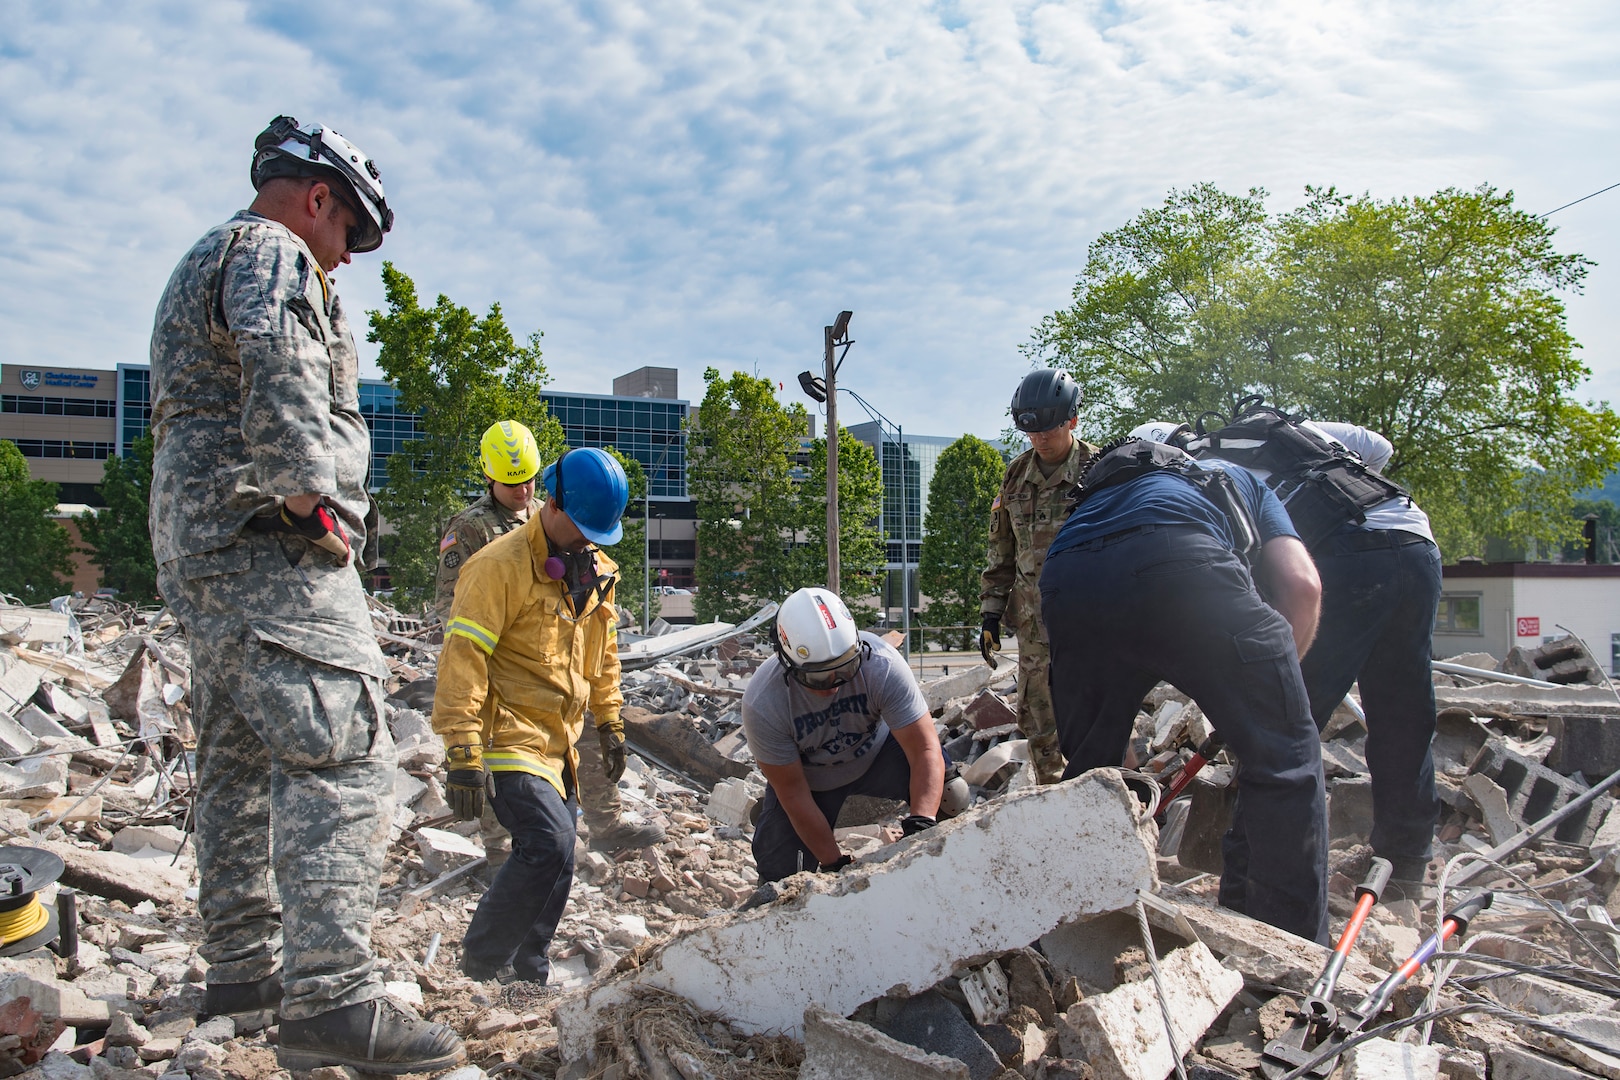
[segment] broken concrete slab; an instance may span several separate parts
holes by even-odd
[[[687,715],[680,712],[657,714],[632,706],[626,706],[620,714],[625,723],[626,739],[632,749],[706,787],[711,787],[726,778],[745,778],[750,772],[752,766],[723,757],[694,725]]]
[[[748,824],[751,812],[758,799],[754,796],[745,780],[737,778],[727,778],[714,785],[707,802],[706,811],[710,817],[723,824],[740,827]]]
[[[1587,790],[1585,786],[1513,751],[1503,739],[1493,738],[1486,742],[1470,767],[1470,772],[1487,776],[1503,789],[1514,817],[1526,826],[1534,824],[1580,796]],[[1613,800],[1605,794],[1558,824],[1551,834],[1553,838],[1564,843],[1588,845]]]
[[[189,883],[187,874],[170,868],[162,861],[136,859],[124,854],[87,849],[63,842],[39,841],[29,845],[51,851],[63,859],[65,870],[60,880],[63,885],[109,899],[120,900],[133,905],[147,899],[160,904],[179,904]]]
[[[1547,688],[1507,684],[1492,684],[1478,687],[1435,687],[1437,711],[1452,707],[1465,708],[1477,715],[1550,715],[1568,711],[1620,716],[1620,704],[1605,686],[1566,686]]]
[[[0,798],[15,799],[54,798],[65,794],[67,788],[68,762],[67,757],[42,755],[22,759],[15,764],[0,763]]]
[[[69,738],[73,736],[72,732],[60,722],[54,714],[47,712],[36,705],[30,704],[16,713],[15,721],[37,738]]]
[[[37,747],[37,739],[24,725],[4,711],[0,711],[0,757],[9,758],[17,758],[32,753]],[[6,702],[0,697],[0,710],[4,709]]]
[[[961,1061],[931,1053],[889,1037],[867,1025],[845,1019],[817,1006],[809,1006],[803,1016],[805,1056],[798,1075],[801,1080],[970,1080],[969,1068]]]
[[[420,828],[416,833],[419,853],[425,870],[436,878],[485,856],[482,847],[478,842],[450,831],[432,828]]]
[[[148,847],[171,854],[179,852],[186,843],[187,834],[179,828],[171,825],[146,826],[142,825],[131,825],[123,828],[113,836],[111,843],[112,851],[132,855]]]
[[[1500,844],[1516,835],[1520,827],[1511,810],[1506,792],[1490,778],[1481,773],[1472,773],[1463,780],[1463,789],[1473,801],[1492,844]]]
[[[1162,1080],[1174,1067],[1175,1060],[1165,1026],[1165,1019],[1154,983],[1150,980],[1122,985],[1105,994],[1083,1000],[1061,1017],[1058,1032],[1060,1050],[1065,1057],[1082,1057],[1091,1063],[1099,1080]],[[1195,942],[1160,959],[1163,987],[1177,1047],[1186,1054],[1243,987],[1243,974],[1222,966],[1201,942]]]
[[[1589,1080],[1590,1074],[1559,1061],[1508,1043],[1491,1047],[1489,1054],[1491,1080]]]
[[[1431,1046],[1417,1046],[1380,1038],[1370,1040],[1350,1048],[1343,1056],[1341,1080],[1439,1080],[1441,1057],[1438,1048]]]
[[[1156,905],[1148,905],[1149,922],[1155,929],[1181,935],[1177,919],[1184,921],[1198,939],[1253,981],[1277,985],[1293,991],[1307,992],[1332,953],[1327,947],[1219,907],[1213,901],[1170,884],[1160,887],[1159,899],[1174,907],[1176,917],[1169,916]],[[1353,950],[1341,973],[1334,1001],[1348,1007],[1380,982],[1384,975]]]
[[[1370,834],[1373,822],[1372,782],[1369,776],[1333,779],[1328,788],[1329,832],[1330,841],[1348,837],[1364,838]]]
[[[644,987],[662,988],[727,1017],[742,1030],[796,1033],[807,1005],[819,1005],[843,1016],[880,995],[921,992],[972,959],[1018,948],[1068,920],[1131,906],[1138,889],[1152,889],[1156,877],[1151,824],[1115,770],[1100,770],[1064,783],[1011,795],[901,842],[838,875],[803,875],[791,880],[797,894],[761,909],[717,918],[676,936],[644,958],[643,966],[563,999],[558,1006],[559,1044],[566,1058],[580,1057],[592,1044],[598,1016]],[[913,918],[917,897],[928,897],[929,918]]]
[[[1580,773],[1593,783],[1620,768],[1620,717],[1581,713],[1558,713],[1548,718],[1547,733],[1556,741],[1544,763],[1555,771],[1568,775]]]
[[[110,1007],[106,1001],[91,999],[71,985],[52,979],[38,979],[22,973],[0,974],[0,1003],[27,998],[32,1008],[45,1017],[62,1021],[72,1027],[105,1028],[111,1021]]]
[[[953,699],[975,694],[995,681],[996,675],[989,666],[981,663],[962,671],[929,680],[919,685],[931,713],[938,713]]]
[[[1557,1056],[1593,1074],[1615,1080],[1620,1080],[1620,1017],[1608,1011],[1596,1013],[1567,1013],[1545,1017],[1546,1022],[1561,1031],[1577,1035],[1612,1049],[1608,1054],[1545,1031],[1523,1029],[1522,1036],[1527,1043]]]
[[[1008,702],[993,690],[985,688],[970,700],[964,708],[963,718],[978,730],[989,729],[1017,723],[1017,712]]]

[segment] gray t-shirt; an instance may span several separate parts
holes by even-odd
[[[755,761],[767,765],[802,764],[811,791],[829,790],[851,783],[866,772],[891,730],[906,727],[928,714],[929,708],[903,656],[873,634],[861,633],[860,638],[872,648],[855,679],[830,695],[814,693],[784,675],[779,658],[772,656],[754,673],[742,702],[743,729]]]

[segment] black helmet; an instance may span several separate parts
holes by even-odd
[[[1039,432],[1049,430],[1077,417],[1081,396],[1080,389],[1068,372],[1053,369],[1038,369],[1025,376],[1012,398],[1010,411],[1016,427],[1023,432]]]

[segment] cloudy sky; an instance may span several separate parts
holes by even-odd
[[[1233,190],[1266,187],[1274,210],[1296,206],[1307,183],[1388,197],[1487,183],[1515,191],[1521,207],[1540,213],[1619,180],[1620,8],[1613,0],[1400,2],[1217,0],[877,0],[782,4],[759,0],[316,2],[12,0],[0,33],[0,361],[98,366],[145,358],[153,304],[175,262],[197,235],[250,200],[246,169],[253,136],[280,111],[339,129],[379,162],[399,222],[380,253],[362,256],[337,279],[352,320],[381,303],[381,256],[413,275],[426,297],[442,292],[479,311],[498,300],[519,335],[540,329],[556,386],[606,394],[612,376],[647,363],[680,368],[682,395],[697,400],[705,366],[756,371],[796,391],[794,373],[820,361],[821,326],[849,307],[856,341],[841,378],[894,420],[921,434],[999,433],[1011,391],[1028,364],[1017,351],[1041,316],[1065,304],[1090,240],[1176,188],[1208,180]],[[1620,401],[1620,189],[1555,215],[1560,246],[1598,260],[1584,295],[1569,297],[1570,324],[1594,373],[1589,394]]]

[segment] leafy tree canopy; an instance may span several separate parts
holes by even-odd
[[[1359,423],[1386,435],[1396,448],[1388,473],[1411,490],[1429,514],[1448,559],[1483,552],[1487,536],[1559,544],[1576,528],[1567,512],[1575,493],[1599,482],[1620,460],[1620,419],[1605,403],[1579,402],[1573,395],[1590,371],[1578,360],[1558,292],[1579,290],[1590,261],[1554,249],[1552,226],[1513,206],[1513,195],[1487,186],[1388,201],[1308,187],[1306,204],[1286,214],[1267,215],[1261,189],[1235,196],[1207,184],[1178,192],[1092,243],[1070,306],[1043,319],[1024,351],[1033,359],[1069,369],[1083,387],[1082,424],[1087,436],[1099,442],[1148,419],[1192,419],[1207,410],[1225,414],[1250,393],[1309,418]]]
[[[931,626],[976,626],[979,620],[980,576],[986,565],[991,508],[1005,469],[1004,459],[989,443],[972,435],[965,435],[941,452],[928,493],[927,512],[918,573],[920,590],[931,598],[926,615]],[[949,636],[951,647],[964,649],[972,647],[973,632],[965,631]]]
[[[149,527],[149,496],[152,479],[153,441],[149,433],[134,442],[128,455],[107,458],[100,490],[107,505],[98,513],[80,518],[80,529],[93,562],[101,568],[101,587],[118,590],[120,601],[137,604],[158,603],[155,562]]]
[[[481,319],[441,294],[431,308],[420,305],[414,281],[387,261],[382,270],[387,311],[370,311],[368,340],[380,344],[379,367],[398,388],[400,408],[418,415],[419,434],[388,459],[388,480],[378,495],[379,507],[396,532],[383,543],[399,605],[405,609],[431,602],[437,568],[438,543],[450,519],[483,490],[485,482],[478,460],[480,435],[498,420],[518,420],[533,430],[544,462],[560,454],[566,442],[559,422],[549,415],[539,394],[549,380],[542,358],[539,332],[520,345],[506,326],[498,303]]]
[[[7,540],[0,548],[0,592],[15,596],[29,604],[40,604],[65,593],[74,568],[72,559],[73,545],[67,530],[50,516],[59,501],[57,484],[30,480],[27,461],[13,441],[0,440],[0,534]]]
[[[704,370],[705,396],[688,423],[688,484],[697,504],[696,617],[700,620],[742,621],[766,600],[779,600],[798,586],[800,557],[794,550],[800,515],[793,463],[800,450],[800,439],[808,430],[808,417],[802,405],[784,406],[776,397],[775,384],[739,371],[725,378],[713,367]]]

